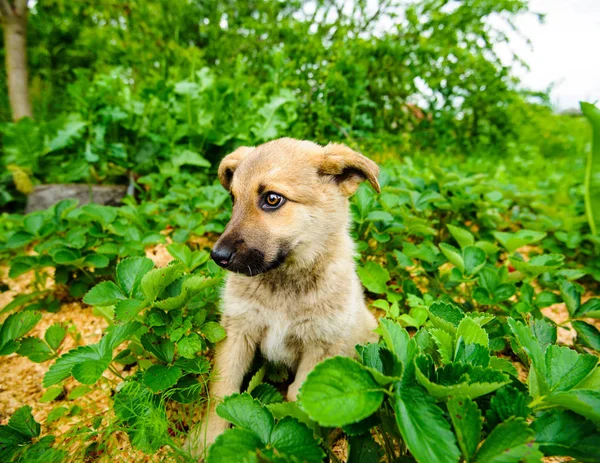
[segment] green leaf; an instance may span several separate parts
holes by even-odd
[[[54,400],[62,394],[64,390],[62,386],[54,386],[49,388],[44,392],[44,393],[40,399],[40,403],[45,403],[50,402]]]
[[[476,343],[488,349],[489,344],[489,340],[487,332],[478,324],[469,317],[465,317],[459,324],[456,333],[456,337],[457,341],[462,339],[465,344]]]
[[[299,421],[305,424],[312,429],[316,429],[317,425],[306,413],[305,411],[300,408],[297,402],[282,402],[280,403],[272,403],[267,405],[267,407],[273,414],[276,419],[280,419],[287,416],[290,416],[295,418]]]
[[[152,333],[146,333],[140,337],[143,347],[158,359],[166,363],[170,363],[173,361],[175,350],[175,344],[167,338],[159,337]]]
[[[253,431],[264,445],[269,444],[274,425],[274,419],[272,413],[266,408],[261,405],[259,401],[252,398],[247,392],[243,394],[234,394],[224,398],[223,402],[217,406],[216,411],[219,416],[237,426]]]
[[[78,398],[83,396],[92,391],[92,390],[93,389],[88,386],[77,386],[72,389],[69,393],[67,399],[70,400],[74,400]]]
[[[552,345],[546,350],[545,359],[547,375],[547,382],[551,391],[565,391],[574,387],[582,381],[595,369],[599,359],[595,355],[581,354],[565,346]]]
[[[368,261],[363,266],[359,266],[357,270],[361,281],[368,291],[378,294],[385,294],[387,287],[386,283],[390,278],[389,272],[376,262]]]
[[[66,335],[66,330],[60,323],[55,323],[48,328],[45,333],[44,337],[46,341],[51,348],[55,350],[60,346]]]
[[[84,296],[83,301],[85,303],[94,306],[108,306],[113,305],[122,300],[126,299],[127,297],[115,283],[111,281],[104,281],[95,286]]]
[[[190,333],[192,334],[186,335],[177,342],[178,354],[186,358],[191,359],[195,358],[197,353],[201,352],[204,348],[202,341],[199,336],[195,333]]]
[[[410,338],[408,333],[405,328],[402,327],[398,324],[386,318],[382,318],[379,322],[379,326],[377,330],[381,335],[388,348],[396,355],[401,362],[406,363],[407,348]]]
[[[559,284],[560,291],[562,298],[566,305],[569,313],[572,318],[579,309],[580,307],[580,293],[576,285],[566,280],[562,280]]]
[[[90,360],[77,363],[72,367],[71,374],[75,379],[83,384],[91,385],[96,383],[106,369],[107,369],[110,362],[109,360]]]
[[[119,262],[116,269],[116,280],[121,288],[128,297],[133,297],[138,299],[142,299],[142,295],[138,289],[141,283],[142,279],[154,266],[153,262],[149,258],[143,257],[130,257]]]
[[[440,243],[439,247],[442,252],[449,262],[450,262],[462,272],[466,271],[465,270],[465,264],[462,253],[457,249],[450,245],[446,243]]]
[[[18,351],[17,351],[19,355],[26,356],[32,361],[36,363],[40,363],[45,361],[49,359],[53,356],[53,352],[45,342],[40,339],[33,337],[23,338],[20,342],[20,347]]]
[[[183,275],[183,269],[182,264],[176,264],[174,265],[170,265],[166,267],[154,269],[144,275],[141,280],[141,288],[146,299],[150,301],[155,301],[159,294],[169,285]]]
[[[226,462],[237,463],[258,463],[259,460],[256,451],[264,446],[259,438],[254,432],[241,428],[234,429],[229,429],[220,435],[210,447],[208,451],[207,463],[222,463]]]
[[[555,392],[544,398],[545,403],[557,405],[573,411],[597,423],[600,422],[600,391],[596,390],[573,389],[565,392]]]
[[[443,330],[435,328],[429,329],[429,331],[437,346],[442,362],[442,363],[446,364],[452,362],[454,355],[454,340],[453,336],[449,333]]]
[[[521,229],[517,233],[495,232],[492,233],[497,240],[511,253],[515,251],[519,248],[542,240],[546,236],[546,232],[539,232],[531,230]]]
[[[546,363],[543,349],[538,340],[534,337],[529,329],[523,323],[518,322],[511,318],[508,318],[507,322],[519,347],[525,351],[531,361],[533,368],[529,371],[528,382],[531,395],[535,397],[546,394],[548,390],[548,386],[546,382]]]
[[[600,110],[592,104],[584,102],[580,102],[581,108],[584,115],[588,120],[592,127],[593,136],[592,143],[592,149],[588,151],[586,166],[586,170],[584,186],[584,195],[586,214],[588,222],[592,235],[597,235],[600,228],[600,165]]]
[[[8,425],[11,428],[17,431],[28,438],[34,438],[39,436],[41,431],[40,423],[36,422],[32,414],[32,408],[27,405],[21,407],[15,411],[9,420]]]
[[[535,439],[545,455],[560,456],[569,456],[585,463],[600,463],[600,435],[595,424],[572,412],[552,410],[544,413],[533,422],[532,426],[536,434]]]
[[[473,234],[466,230],[462,228],[451,225],[447,225],[448,230],[454,238],[459,244],[460,247],[463,248],[474,245],[475,241]]]
[[[156,393],[157,392],[165,390],[177,383],[182,374],[182,372],[180,368],[173,366],[168,366],[156,364],[146,370],[143,377],[143,383],[151,390]]]
[[[207,340],[213,343],[219,342],[226,337],[226,333],[223,327],[219,323],[215,322],[208,322],[201,326],[201,333],[205,336]]]
[[[325,455],[318,443],[313,436],[313,431],[293,417],[285,417],[276,424],[272,432],[270,440],[270,445],[275,449],[277,453],[289,458],[292,457],[296,460],[309,463],[321,463]]]
[[[525,420],[521,418],[511,418],[499,425],[492,431],[479,449],[473,461],[476,463],[539,463],[543,455],[539,450],[534,438],[534,433]]]
[[[84,266],[86,267],[105,268],[109,265],[110,261],[105,255],[97,254],[93,254],[91,255],[87,255],[84,260]]]
[[[318,364],[308,376],[300,389],[299,400],[303,408],[311,418],[323,426],[341,426],[359,421],[375,412],[383,402],[383,391],[371,374],[362,367],[357,361],[344,357],[335,357]]]
[[[454,305],[439,301],[435,301],[429,308],[429,318],[434,327],[440,329],[449,333],[454,334],[460,322],[465,316],[464,312]]]
[[[497,391],[492,397],[490,401],[490,406],[486,413],[487,425],[492,428],[511,417],[519,417],[526,418],[530,415],[530,410],[527,405],[528,400],[523,393],[514,387],[507,385]]]
[[[0,355],[7,355],[14,352],[19,348],[19,344],[15,341],[27,333],[38,323],[41,318],[40,312],[26,311],[14,313],[8,316],[0,328]]]
[[[173,243],[167,246],[167,250],[171,256],[181,262],[189,269],[192,259],[192,252],[188,246],[182,243]]]
[[[600,319],[600,298],[591,298],[582,305],[581,305],[579,309],[575,315],[578,317],[586,316],[585,317]]]
[[[10,249],[14,249],[22,247],[30,243],[35,237],[33,234],[23,231],[18,231],[11,235],[7,242],[6,246]]]
[[[249,391],[252,397],[260,401],[261,405],[269,405],[274,403],[278,403],[283,401],[283,397],[279,391],[275,387],[270,384],[266,383],[260,384],[251,391]]]
[[[485,264],[487,257],[484,251],[477,247],[473,246],[468,246],[463,249],[464,271],[466,275],[471,276],[475,275],[482,269]]]
[[[414,458],[420,462],[455,463],[459,461],[460,451],[456,443],[456,439],[450,428],[449,423],[444,419],[442,410],[436,406],[433,399],[425,394],[422,389],[415,387],[408,387],[396,382],[394,408],[396,415],[396,420],[403,439]]]
[[[379,463],[383,455],[383,449],[377,444],[369,433],[365,433],[357,436],[350,436],[348,440],[348,458],[347,463]]]
[[[582,321],[572,321],[571,324],[578,334],[578,340],[580,343],[597,351],[600,351],[600,331],[594,326]]]
[[[562,266],[564,261],[564,256],[559,254],[547,254],[545,255],[535,256],[526,262],[513,256],[509,257],[509,260],[515,269],[530,277],[535,277],[545,272],[549,272]]]
[[[123,323],[131,321],[138,315],[140,311],[146,307],[146,302],[135,299],[125,299],[127,300],[122,300],[117,303],[114,310],[115,317],[115,321]]]
[[[480,437],[483,420],[481,413],[476,403],[471,400],[464,398],[451,398],[447,404],[449,414],[457,436],[458,444],[465,459],[468,462],[474,454],[480,441]]]
[[[246,392],[251,393],[257,386],[263,382],[264,377],[267,370],[267,364],[264,364],[252,377],[247,388]]]
[[[473,399],[490,393],[509,383],[507,376],[490,368],[474,367],[470,365],[464,364],[451,363],[438,369],[437,375],[439,379],[437,383],[428,377],[427,364],[425,360],[426,356],[422,355],[416,358],[417,367],[415,370],[416,377],[418,381],[428,392],[433,397],[439,400],[444,400],[449,397],[468,398]]]

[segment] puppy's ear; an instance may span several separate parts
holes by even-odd
[[[237,149],[223,158],[218,169],[218,177],[223,187],[229,191],[231,188],[231,184],[235,170],[236,170],[239,164],[254,148],[242,146]]]
[[[376,163],[359,153],[342,144],[337,144],[331,143],[325,146],[326,153],[319,170],[320,175],[330,176],[334,182],[338,184],[343,194],[347,196],[354,194],[361,182],[367,179],[376,191],[380,193],[380,186],[377,179],[379,172],[379,168]]]

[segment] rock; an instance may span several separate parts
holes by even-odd
[[[78,199],[80,206],[92,202],[103,205],[120,205],[122,199],[125,195],[127,187],[123,185],[97,185],[91,186],[84,184],[49,184],[36,186],[33,191],[28,197],[25,212],[26,213],[47,209],[49,207],[64,199]]]

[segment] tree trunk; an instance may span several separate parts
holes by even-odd
[[[29,95],[26,38],[27,11],[20,14],[13,14],[3,17],[4,40],[6,59],[6,71],[8,79],[8,89],[9,97],[13,118],[16,121],[24,117],[33,117],[32,109]]]

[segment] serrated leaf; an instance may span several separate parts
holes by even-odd
[[[167,246],[167,250],[171,256],[181,262],[189,269],[191,263],[192,257],[192,252],[188,246],[182,243],[173,243]]]
[[[308,376],[300,389],[299,400],[303,408],[311,418],[323,426],[341,426],[359,421],[375,412],[383,402],[383,390],[374,379],[357,361],[344,357],[333,357],[317,365]]]
[[[449,333],[441,329],[433,328],[429,330],[429,331],[437,346],[441,359],[444,364],[450,363],[453,359],[454,353],[454,341],[453,336]]]
[[[546,233],[523,229],[515,233],[497,232],[492,232],[495,238],[510,252],[514,252],[519,248],[542,240],[546,235]]]
[[[45,333],[44,337],[46,341],[51,348],[55,350],[60,346],[66,335],[66,330],[60,323],[55,323],[48,328]]]
[[[576,285],[567,280],[563,280],[559,282],[559,287],[562,299],[564,301],[570,315],[573,317],[575,313],[579,310],[580,306],[580,293]]]
[[[53,355],[52,351],[45,342],[40,339],[33,337],[27,337],[22,339],[21,338],[18,354],[27,357],[32,361],[36,363],[40,363],[50,359]]]
[[[156,364],[146,370],[143,377],[143,383],[151,390],[156,393],[157,392],[165,390],[177,383],[182,374],[182,372],[180,368],[173,366],[168,366]]]
[[[0,328],[0,355],[7,355],[15,351],[19,348],[19,344],[14,341],[28,333],[39,321],[41,318],[40,312],[26,311],[14,313],[8,316]]]
[[[102,376],[103,372],[107,369],[110,362],[109,360],[89,360],[77,363],[72,367],[71,374],[75,379],[83,384],[91,385],[96,383],[97,380]]]
[[[167,338],[159,337],[152,333],[145,333],[140,339],[143,347],[157,358],[166,363],[170,363],[173,361],[175,350],[175,344]]]
[[[450,225],[446,225],[451,234],[458,243],[461,248],[466,248],[464,247],[475,245],[475,240],[473,234],[466,230],[462,228],[456,226]]]
[[[565,346],[552,345],[547,348],[545,355],[545,359],[547,375],[547,381],[550,391],[565,391],[574,387],[584,379],[595,369],[599,359],[595,355],[581,354]]]
[[[451,398],[447,404],[449,414],[456,433],[458,444],[465,459],[468,462],[474,454],[480,441],[483,420],[481,412],[476,403],[469,399],[463,398]]]
[[[545,255],[535,256],[527,262],[519,259],[514,256],[509,257],[509,260],[515,269],[530,277],[535,277],[541,274],[558,268],[562,266],[564,261],[564,256],[559,254],[547,254]]]
[[[558,405],[575,412],[597,423],[600,422],[600,391],[596,390],[574,389],[564,392],[555,392],[544,398],[544,402],[550,404]]]
[[[201,333],[205,336],[207,340],[213,343],[219,342],[226,337],[226,333],[223,327],[219,323],[210,321],[201,326]]]
[[[183,269],[182,264],[177,264],[155,269],[150,271],[143,276],[141,280],[141,288],[145,298],[150,301],[155,301],[159,294],[169,285],[183,274]]]
[[[277,453],[286,456],[290,459],[293,458],[303,462],[312,463],[318,463],[322,462],[325,455],[318,443],[313,436],[313,431],[304,424],[291,417],[285,417],[276,424],[271,434],[270,445],[275,449]]]
[[[465,345],[472,344],[477,344],[482,346],[487,349],[489,345],[489,340],[487,332],[478,324],[469,317],[465,317],[459,324],[456,333],[456,339],[459,343],[461,339]]]
[[[415,387],[406,387],[398,382],[394,391],[395,395],[394,408],[396,415],[396,420],[403,439],[409,450],[416,460],[421,462],[454,463],[458,462],[460,453],[456,443],[456,439],[450,428],[449,423],[444,419],[442,410],[435,404],[433,399],[425,394],[422,389]]]
[[[141,310],[145,308],[146,302],[135,299],[127,299],[119,301],[116,305],[114,309],[115,319],[118,322],[123,323],[131,321],[138,315]]]
[[[86,255],[83,263],[85,267],[105,268],[109,265],[110,261],[105,255],[98,254]]]
[[[221,463],[225,462],[238,463],[258,463],[259,460],[256,451],[263,446],[261,441],[255,433],[242,428],[237,428],[233,429],[229,429],[220,435],[210,447],[208,451],[207,463]]]
[[[203,350],[204,346],[202,341],[199,336],[195,332],[185,336],[178,341],[177,344],[179,355],[189,359],[195,358],[197,354]]]
[[[264,377],[267,370],[267,364],[265,363],[252,377],[247,388],[246,392],[251,393],[257,386],[263,382]]]
[[[127,297],[115,283],[111,281],[104,281],[95,286],[84,296],[83,301],[85,303],[94,306],[108,306],[113,305],[122,300],[126,299]]]
[[[261,404],[265,405],[269,405],[274,403],[278,403],[283,401],[283,397],[279,391],[275,387],[270,384],[266,383],[260,384],[250,392],[252,397],[260,401]]]
[[[511,418],[506,421],[495,428],[490,434],[479,449],[474,460],[475,463],[528,463],[539,462],[543,456],[535,442],[533,430],[529,428],[527,422],[521,418]]]
[[[428,371],[427,356],[421,355],[415,361],[416,366],[415,371],[416,377],[418,381],[428,392],[433,397],[439,400],[443,400],[449,397],[469,398],[473,399],[490,393],[509,383],[509,378],[505,375],[490,368],[474,367],[470,365],[452,363],[438,369],[436,373],[437,377],[437,383],[430,375]]]
[[[398,324],[386,318],[382,318],[379,322],[379,326],[377,330],[381,335],[386,345],[398,358],[401,362],[405,363],[407,347],[410,339],[409,335],[405,328],[402,327]]]
[[[362,266],[358,267],[357,271],[363,285],[371,292],[378,294],[385,294],[387,287],[386,283],[390,278],[389,272],[387,270],[377,263],[372,261],[368,261]]]
[[[529,372],[528,381],[530,392],[533,397],[546,394],[548,390],[548,386],[546,382],[546,363],[543,350],[541,345],[524,324],[516,321],[512,318],[508,318],[507,322],[519,347],[524,350],[530,359],[533,367]]]
[[[466,271],[465,270],[465,264],[462,253],[454,247],[446,243],[440,243],[439,247],[442,252],[449,262],[450,262],[462,272]]]
[[[15,411],[9,420],[8,425],[11,428],[17,431],[28,438],[34,438],[39,436],[41,431],[40,423],[36,422],[32,414],[32,408],[27,405],[21,407]]]
[[[580,343],[597,351],[600,351],[600,331],[594,326],[582,321],[572,321],[571,323],[573,327],[576,331],[578,335],[578,340]]]
[[[151,259],[144,257],[130,257],[119,262],[116,269],[116,280],[121,288],[128,297],[133,297],[139,299],[143,298],[138,289],[142,279],[154,266],[154,265]]]
[[[559,456],[569,456],[585,463],[600,463],[600,435],[595,424],[572,412],[552,410],[544,413],[533,422],[532,426],[536,433],[535,440],[546,455]]]
[[[312,429],[316,429],[317,425],[306,413],[305,411],[300,408],[297,402],[283,402],[279,403],[272,403],[266,406],[272,413],[276,419],[280,419],[287,416],[290,416],[295,418],[299,421],[305,424]]]
[[[528,400],[522,392],[512,386],[507,385],[497,391],[492,397],[490,401],[490,406],[486,413],[487,424],[491,429],[511,417],[518,417],[527,418],[531,412],[527,405]]]
[[[83,396],[92,391],[92,388],[91,388],[87,386],[76,386],[76,387],[72,389],[69,393],[67,397],[68,400],[74,400],[78,398]]]
[[[485,252],[481,249],[475,246],[468,246],[463,249],[464,272],[467,276],[472,276],[478,273],[483,267],[487,259]]]
[[[243,394],[234,394],[227,397],[217,406],[216,411],[219,416],[237,426],[254,432],[259,438],[263,445],[267,445],[270,441],[271,434],[274,427],[274,419],[272,413],[266,408],[261,406],[260,402],[252,398],[247,392]]]
[[[348,459],[347,463],[378,463],[380,462],[384,452],[380,445],[375,442],[372,436],[368,433],[363,433],[365,434],[350,436],[348,440]]]

